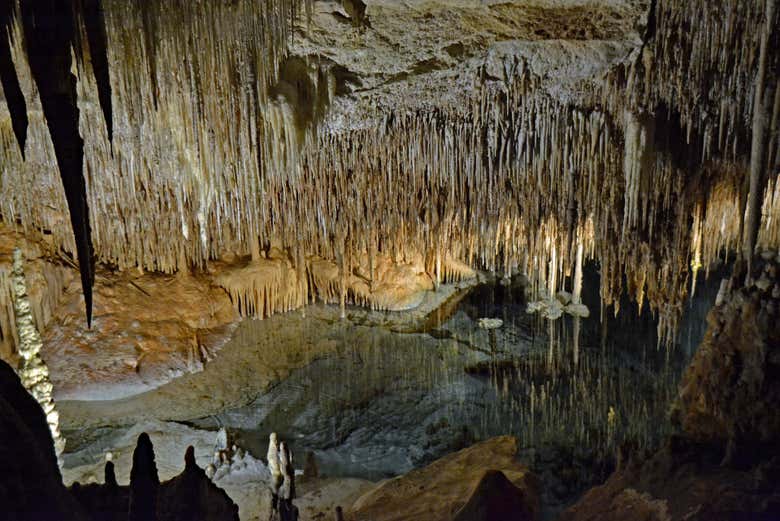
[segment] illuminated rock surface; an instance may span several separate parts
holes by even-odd
[[[177,489],[188,495],[211,484],[195,464],[220,427],[244,444],[237,472],[215,477],[249,516],[265,517],[257,487],[264,470],[257,441],[278,430],[298,454],[311,454],[324,476],[301,490],[302,516],[332,516],[336,504],[348,510],[370,481],[415,471],[479,440],[512,433],[520,456],[540,479],[539,514],[550,519],[616,470],[612,477],[563,515],[574,519],[632,516],[711,519],[736,510],[774,516],[778,398],[774,325],[779,295],[776,260],[780,239],[780,11],[775,0],[426,0],[36,1],[6,0],[0,4],[0,356],[17,366],[29,331],[39,330],[44,344],[31,372],[52,374],[40,387],[54,396],[70,443],[65,454],[66,481],[103,472],[105,450],[116,449],[120,485],[127,450],[147,425],[168,479],[179,471],[185,448],[176,437],[195,440]],[[462,499],[477,517],[486,483],[515,492],[498,474],[481,472]],[[11,251],[24,253],[25,310],[14,309]],[[702,350],[695,352],[717,281],[735,266],[739,273],[721,291]],[[195,501],[164,515],[192,517]]]

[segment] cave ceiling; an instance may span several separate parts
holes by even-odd
[[[778,41],[777,14],[773,1],[556,1],[506,2],[436,1],[212,2],[95,0],[78,4],[69,33],[40,41],[17,2],[7,0],[1,12],[16,83],[4,81],[0,115],[0,221],[44,242],[53,254],[80,262],[84,289],[91,287],[90,260],[115,269],[136,268],[167,273],[197,269],[224,258],[277,259],[304,280],[317,258],[333,262],[343,297],[349,276],[379,253],[397,262],[414,260],[438,281],[460,264],[507,274],[519,271],[532,275],[533,287],[552,293],[568,285],[578,258],[600,263],[602,300],[615,308],[624,289],[638,302],[648,301],[671,332],[698,269],[708,269],[730,251],[777,247],[780,238]],[[40,60],[42,41],[61,49],[50,72]],[[67,110],[51,105],[67,83]]]

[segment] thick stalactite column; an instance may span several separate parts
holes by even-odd
[[[9,43],[9,30],[13,17],[13,2],[9,0],[0,0],[0,81],[11,118],[13,130],[22,155],[24,158],[28,123],[26,104],[12,58],[11,47]]]
[[[94,264],[85,181],[83,174],[83,141],[79,133],[79,111],[77,105],[76,77],[71,73],[71,49],[74,39],[74,11],[68,0],[25,0],[20,3],[30,70],[38,88],[42,107],[48,126],[69,209],[71,222],[75,238],[88,324],[91,324],[92,302],[92,288],[94,281]]]
[[[744,229],[742,257],[748,261],[748,276],[751,276],[751,263],[757,239],[761,215],[761,208],[763,197],[763,189],[766,180],[765,171],[767,164],[767,152],[768,144],[767,127],[770,109],[773,104],[774,88],[777,79],[767,74],[767,67],[769,59],[769,44],[772,34],[776,30],[775,23],[776,0],[766,0],[765,18],[761,36],[760,50],[754,97],[751,146],[749,187],[747,202],[746,224]]]

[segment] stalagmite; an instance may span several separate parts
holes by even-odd
[[[128,511],[128,521],[155,521],[157,517],[157,499],[160,483],[156,465],[153,446],[148,434],[143,433],[139,435],[133,455],[133,464],[130,475],[130,489]]]
[[[267,453],[267,463],[270,475],[269,487],[272,495],[271,511],[271,515],[279,511],[280,489],[283,482],[283,474],[279,456],[280,447],[276,433],[271,433],[269,437],[269,445]]]
[[[40,354],[42,343],[40,335],[34,323],[30,301],[28,296],[23,264],[24,260],[21,250],[17,248],[14,252],[13,267],[13,295],[16,329],[19,339],[17,348],[22,360],[18,371],[22,382],[25,387],[42,407],[54,441],[55,453],[59,459],[65,447],[65,440],[60,433],[59,426],[59,415],[55,408],[52,392],[53,388],[49,375],[48,369]]]

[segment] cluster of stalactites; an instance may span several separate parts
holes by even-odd
[[[419,254],[407,259],[399,258],[394,259],[376,252],[358,252],[342,257],[341,264],[316,256],[297,261],[277,246],[260,252],[256,258],[220,268],[214,282],[226,290],[240,315],[260,318],[302,307],[315,301],[342,305],[342,312],[348,303],[376,310],[398,311],[414,308],[422,302],[426,292],[434,290],[437,284],[460,282],[477,278],[473,269],[447,256],[439,260],[431,273],[426,272],[423,260]],[[436,272],[440,276],[437,283]]]
[[[59,432],[59,416],[55,408],[53,397],[53,386],[49,377],[49,372],[45,363],[39,354],[42,347],[42,341],[34,320],[26,283],[24,269],[24,260],[21,250],[14,250],[13,268],[13,290],[16,330],[19,338],[17,347],[21,360],[18,371],[22,383],[41,406],[44,413],[53,438],[55,451],[59,458],[65,447],[65,440]]]
[[[135,2],[109,0],[104,3],[106,30],[110,36],[107,52],[112,84],[114,140],[109,142],[89,58],[76,62],[80,131],[85,143],[85,167],[94,242],[98,258],[121,267],[139,266],[168,273],[191,266],[203,266],[205,260],[230,247],[245,248],[258,233],[259,221],[272,216],[258,211],[265,196],[260,180],[265,174],[265,152],[275,144],[279,114],[267,107],[286,103],[276,88],[291,37],[292,21],[302,6],[309,8],[309,0],[210,2],[167,1]],[[25,228],[53,231],[55,243],[73,252],[73,240],[62,216],[68,207],[58,182],[54,152],[33,84],[17,19],[11,35],[12,55],[30,116],[26,161],[15,144],[6,103],[0,103],[0,159],[3,164],[0,217],[5,222],[20,221]],[[317,73],[317,99],[331,100],[334,91],[332,78],[315,63],[310,65]],[[285,149],[291,152],[299,146],[301,121],[288,120],[290,140]]]
[[[613,71],[604,87],[591,85],[578,108],[551,96],[521,60],[512,65],[513,74],[504,84],[486,83],[470,105],[388,114],[379,126],[312,134],[335,92],[335,80],[319,61],[285,60],[279,41],[296,2],[276,0],[263,18],[254,16],[255,2],[200,2],[190,11],[157,6],[141,12],[136,4],[117,0],[106,4],[115,129],[113,155],[107,141],[92,74],[79,70],[79,95],[95,249],[101,260],[120,267],[136,266],[168,272],[202,265],[226,252],[258,255],[262,244],[279,243],[297,276],[293,289],[235,284],[234,298],[251,314],[267,307],[284,309],[308,298],[303,279],[307,257],[316,256],[332,261],[346,277],[354,260],[371,251],[402,259],[421,254],[425,271],[438,283],[448,278],[440,259],[456,258],[471,266],[507,273],[517,270],[533,275],[532,284],[553,295],[569,286],[578,251],[601,264],[601,299],[616,310],[624,289],[641,304],[646,301],[660,314],[661,337],[670,338],[690,287],[689,268],[710,267],[724,251],[737,249],[742,218],[742,179],[746,170],[751,90],[759,45],[750,25],[763,23],[763,1],[657,2],[647,41],[629,62]],[[35,152],[22,164],[8,120],[0,121],[4,174],[0,187],[2,220],[55,231],[54,242],[73,250],[61,221],[64,202],[56,182],[53,155],[40,115],[30,122]],[[778,247],[777,172],[770,172],[758,241],[765,247]],[[323,294],[348,299],[345,283],[329,281]],[[25,93],[33,92],[24,73],[24,54],[13,51]]]
[[[772,20],[765,20],[769,3],[776,0],[691,0],[686,2],[660,0],[654,3],[645,43],[627,64],[612,71],[607,86],[601,93],[600,103],[614,113],[626,107],[658,115],[667,123],[677,126],[680,133],[673,136],[678,147],[689,149],[688,156],[698,163],[716,160],[738,162],[745,159],[745,150],[750,147],[750,134],[754,90],[760,52],[761,28],[766,24],[777,26],[779,13],[775,10]],[[772,59],[776,64],[779,56],[775,48]],[[624,95],[616,96],[615,89],[619,89]]]

